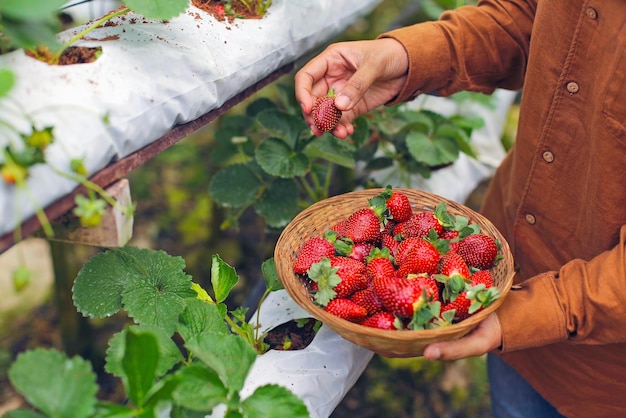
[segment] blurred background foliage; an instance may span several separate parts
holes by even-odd
[[[229,304],[255,307],[261,263],[273,255],[274,245],[280,231],[269,230],[250,209],[240,216],[236,228],[222,228],[230,215],[213,201],[207,188],[216,167],[211,164],[216,132],[227,117],[243,113],[247,105],[260,97],[281,101],[293,101],[293,97],[284,96],[287,89],[279,87],[292,85],[293,74],[288,74],[232,109],[227,114],[192,134],[128,175],[136,208],[134,236],[130,244],[150,248],[161,249],[172,255],[182,256],[186,261],[188,273],[204,286],[210,277],[211,255],[217,254],[236,269],[240,277],[238,288],[233,291]],[[452,362],[428,362],[421,358],[407,359],[388,359],[375,356],[355,385],[334,413],[333,418],[362,417],[467,417],[490,416],[484,357]],[[11,320],[0,334],[0,382],[5,378],[4,374],[10,356],[8,352],[34,344],[31,340],[39,338],[39,345],[58,346],[71,337],[63,336],[61,315],[55,308],[71,302],[59,294],[63,289],[54,289],[42,306]],[[351,26],[336,40],[370,39],[389,29],[437,18],[443,10],[459,7],[467,2],[444,0],[384,0],[374,11]],[[80,329],[79,341],[89,339],[91,344],[86,348],[78,343],[73,350],[79,352],[87,350],[96,368],[105,348],[96,346],[101,341],[106,342],[113,329],[122,327],[107,320],[93,321],[75,317],[66,320],[82,323],[71,328],[73,333]],[[65,274],[72,278],[80,267],[97,249],[65,244],[52,244],[57,259],[64,259],[62,269],[56,265],[57,274]],[[37,329],[44,337],[35,335],[33,327],[47,320],[47,332],[41,332],[44,325]],[[509,145],[515,135],[508,129],[503,140]],[[349,172],[338,172],[335,178],[350,177]],[[349,186],[337,184],[338,191]],[[113,387],[109,396],[114,397],[116,392]],[[0,394],[0,412],[4,398]],[[98,337],[99,333],[106,333],[105,337]]]

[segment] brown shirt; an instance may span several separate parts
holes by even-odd
[[[503,355],[542,395],[565,415],[587,417],[626,416],[626,231],[626,0],[485,0],[476,7],[463,7],[443,15],[440,20],[396,30],[383,35],[397,39],[405,46],[410,64],[408,80],[395,102],[407,101],[419,93],[437,91],[444,96],[464,89],[489,93],[497,87],[523,90],[519,129],[516,143],[495,174],[482,211],[503,232],[512,249],[519,271],[515,279],[522,289],[511,291],[498,313],[503,332]]]

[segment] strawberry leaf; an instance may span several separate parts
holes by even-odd
[[[186,10],[186,9],[189,4],[188,0],[124,0],[125,5],[143,16],[150,19],[167,20],[177,16]]]
[[[244,416],[251,417],[293,418],[305,418],[309,417],[308,409],[302,400],[286,388],[275,384],[269,384],[259,387],[248,397],[242,402],[241,407],[244,412]]]
[[[77,356],[70,358],[57,350],[38,348],[20,354],[10,368],[8,372],[9,379],[14,388],[18,391],[35,407],[48,417],[56,417],[79,418],[92,416],[96,403],[96,394],[98,390],[95,374],[87,361]]]
[[[215,173],[209,185],[209,192],[212,198],[218,203],[223,206],[240,208],[250,204],[255,201],[259,193],[262,183],[254,171],[254,167],[250,164],[236,164],[224,168]],[[237,186],[233,188],[233,183]]]
[[[228,392],[224,386],[216,372],[199,362],[195,362],[180,370],[177,374],[179,382],[173,393],[173,397],[179,405],[192,410],[199,411],[209,411],[220,403],[226,403]]]
[[[277,138],[268,138],[259,144],[255,153],[255,158],[260,167],[268,174],[284,178],[290,178],[298,176],[304,176],[310,168],[310,159],[304,154],[294,151],[284,140]]]
[[[307,145],[303,151],[311,160],[318,159],[323,159],[343,167],[350,168],[354,168],[356,164],[354,156],[355,148],[347,142],[338,139],[332,135],[326,134],[307,144]]]
[[[321,261],[312,264],[308,272],[309,278],[318,284],[318,289],[315,295],[315,299],[316,303],[322,306],[326,306],[330,300],[334,299],[337,293],[334,289],[341,281],[341,277],[337,274],[338,268],[332,267],[330,260],[325,256]]]
[[[263,193],[254,205],[254,208],[258,214],[264,217],[268,225],[274,228],[281,228],[286,226],[289,222],[299,212],[298,203],[298,187],[293,179],[276,179],[268,187],[264,189]]]

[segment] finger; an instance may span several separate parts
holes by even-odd
[[[294,77],[295,87],[295,96],[297,101],[300,105],[304,114],[310,114],[312,109],[313,101],[316,96],[313,91],[316,86],[320,83],[324,84],[321,89],[327,91],[328,87],[323,79],[327,71],[327,65],[325,60],[319,57],[313,59],[298,71]]]

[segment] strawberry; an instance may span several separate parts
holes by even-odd
[[[415,242],[403,257],[401,263],[399,264],[397,274],[400,276],[405,276],[409,274],[427,273],[428,274],[436,273],[441,255],[435,246],[429,242],[423,239],[420,239]]]
[[[382,224],[381,219],[375,210],[369,207],[356,210],[345,221],[341,233],[342,236],[350,239],[355,243],[364,242],[373,242],[379,240],[380,238]]]
[[[319,262],[322,258],[331,256],[335,254],[335,248],[332,242],[325,238],[321,237],[312,237],[305,241],[299,251],[293,266],[293,271],[297,274],[306,274],[313,263]]]
[[[336,96],[334,89],[330,89],[326,96],[317,98],[312,107],[312,114],[314,123],[317,128],[318,129],[323,132],[328,132],[333,130],[337,125],[341,119],[342,113],[335,105],[334,100]]]
[[[434,229],[438,236],[443,230],[443,226],[435,216],[433,212],[427,211],[421,211],[412,215],[411,218],[404,222],[400,233],[403,238],[414,237],[424,237],[428,236],[430,230]]]
[[[374,247],[371,243],[366,242],[356,243],[352,243],[352,241],[348,239],[337,239],[334,244],[337,254],[347,256],[353,258],[364,263],[366,258]]]
[[[492,267],[498,258],[498,245],[495,240],[491,237],[482,233],[468,235],[460,241],[458,247],[457,251],[464,259],[469,266],[478,269],[488,269]]]
[[[350,298],[353,302],[365,308],[368,312],[368,314],[372,315],[380,312],[383,310],[383,306],[381,302],[378,298],[376,294],[370,286],[368,288],[358,291],[351,295]]]
[[[465,291],[461,292],[458,296],[442,306],[441,311],[442,313],[454,309],[455,313],[454,317],[455,321],[460,321],[467,318],[471,315],[487,307],[497,299],[500,297],[499,290],[495,287],[485,288],[485,284],[481,284],[474,286],[468,284]]]
[[[381,247],[383,249],[388,249],[391,256],[395,256],[396,253],[398,248],[399,248],[400,242],[396,240],[393,236],[387,234],[383,234],[382,236]]]
[[[396,222],[402,222],[406,221],[411,218],[413,214],[409,199],[406,195],[400,192],[393,192],[390,197],[386,201],[386,205],[389,210],[391,218]]]
[[[493,276],[491,274],[489,270],[480,270],[473,273],[469,278],[472,285],[484,284],[486,288],[491,288],[494,284]]]
[[[427,288],[423,288],[421,284],[414,280],[400,277],[387,277],[385,278],[378,278],[373,281],[373,287],[374,291],[386,309],[393,314],[401,318],[411,318],[423,305],[427,305],[432,301]]]
[[[349,321],[354,322],[359,322],[367,317],[367,311],[364,307],[360,306],[348,299],[341,298],[331,300],[326,306],[325,310],[330,313],[336,316]]]
[[[388,312],[379,312],[365,319],[361,324],[361,325],[373,328],[388,330],[397,330],[396,323],[396,317],[392,314]]]
[[[329,259],[332,267],[337,269],[336,274],[342,279],[333,289],[336,293],[336,297],[341,298],[347,297],[356,291],[364,289],[369,285],[370,281],[366,271],[366,264],[362,262],[349,257],[341,256],[331,256]]]
[[[428,299],[434,301],[439,301],[439,285],[437,280],[431,275],[426,274],[422,274],[414,275],[412,274],[407,276],[408,280],[412,280],[414,286],[417,286],[426,292]]]
[[[463,258],[457,253],[452,251],[442,256],[439,268],[439,273],[449,277],[452,277],[457,275],[462,277],[463,279],[467,279],[470,275],[470,270]]]

